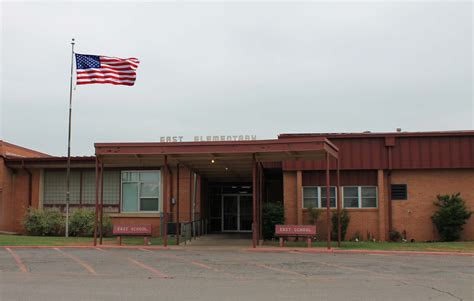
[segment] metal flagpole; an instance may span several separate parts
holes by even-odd
[[[70,90],[69,111],[69,115],[68,138],[68,151],[67,164],[66,187],[66,210],[65,233],[65,237],[68,238],[69,224],[69,212],[70,190],[70,162],[71,158],[70,152],[71,148],[70,143],[71,145],[71,126],[72,104],[72,97],[73,75],[74,52],[75,39],[73,37],[71,42],[72,48],[71,59],[71,63],[70,86]]]

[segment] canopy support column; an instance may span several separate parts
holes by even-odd
[[[253,213],[252,234],[252,247],[256,249],[257,243],[258,230],[257,221],[257,165],[255,157],[255,154],[253,154],[252,161],[252,189],[253,209]]]
[[[177,166],[176,177],[176,222],[176,245],[179,245],[180,241],[180,212],[179,193],[180,189],[179,180],[179,172],[180,166],[178,162]]]
[[[97,239],[98,221],[98,214],[99,216],[98,207],[98,202],[99,198],[98,193],[99,171],[98,172],[99,166],[98,159],[96,156],[95,163],[95,176],[96,180],[95,187],[95,210],[94,229],[94,246],[98,245],[97,244]]]
[[[102,245],[103,237],[103,214],[104,194],[104,164],[105,163],[101,162],[100,167],[100,179],[101,183],[100,194],[100,212],[99,229],[99,233],[100,237],[99,244]]]
[[[165,154],[164,158],[164,162],[163,175],[164,173],[163,182],[163,243],[164,247],[167,247],[168,243],[168,195],[169,191],[168,190],[169,175],[168,168],[167,157]]]
[[[337,171],[337,203],[338,223],[338,242],[337,246],[340,247],[341,243],[341,215],[342,209],[341,211],[342,206],[341,197],[342,197],[341,193],[340,182],[340,165],[339,158],[336,159]]]
[[[326,205],[327,225],[327,249],[331,249],[331,224],[330,203],[330,160],[329,153],[326,153]]]

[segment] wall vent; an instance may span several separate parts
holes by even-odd
[[[394,200],[407,200],[407,185],[405,184],[392,184],[391,187],[391,199]]]

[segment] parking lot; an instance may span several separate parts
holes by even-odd
[[[187,248],[164,250],[141,248],[130,249],[90,248],[0,248],[0,300],[143,300],[147,299],[162,300],[349,300],[473,300],[473,256],[365,254],[322,254],[291,252],[251,252],[240,249]]]

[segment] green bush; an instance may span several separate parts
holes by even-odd
[[[95,213],[93,210],[81,209],[77,209],[72,212],[70,217],[69,224],[69,234],[72,236],[92,236],[94,231]]]
[[[69,225],[69,232],[71,236],[93,236],[94,232],[95,218],[95,211],[90,209],[75,209],[72,214],[70,218]],[[110,219],[108,215],[104,214],[103,219],[103,236],[107,236],[111,235],[112,229],[112,224]]]
[[[284,208],[281,202],[276,203],[268,202],[263,205],[262,211],[262,230],[264,239],[271,239],[275,237],[275,225],[280,224],[284,224]]]
[[[310,222],[311,224],[316,225],[317,222],[321,213],[321,210],[316,208],[310,207],[307,209],[308,211]]]
[[[347,210],[343,209],[342,211],[341,209],[341,240],[345,240],[345,237],[350,220],[350,218],[349,214]],[[337,240],[338,238],[338,211],[334,212],[331,218],[332,222],[332,233],[331,231],[332,240]]]
[[[45,236],[59,236],[64,234],[65,220],[62,214],[59,210],[53,209],[44,210],[33,208],[28,208],[26,213],[22,222],[24,227],[28,234],[32,235]]]
[[[65,234],[65,217],[58,209],[49,209],[45,210],[33,208],[29,208],[26,213],[22,222],[25,229],[29,235],[40,236],[60,236]],[[71,212],[69,220],[69,234],[72,236],[93,236],[94,231],[95,211],[88,209],[76,209]],[[110,236],[112,233],[112,224],[110,218],[104,213],[103,220],[103,236]]]
[[[437,210],[431,218],[436,227],[443,241],[453,241],[458,240],[463,229],[463,226],[470,217],[472,212],[468,211],[465,203],[460,196],[460,193],[450,195],[438,195],[434,205],[438,207]]]
[[[399,232],[395,230],[393,230],[389,232],[389,235],[390,241],[394,242],[398,242],[402,240],[402,234]]]

